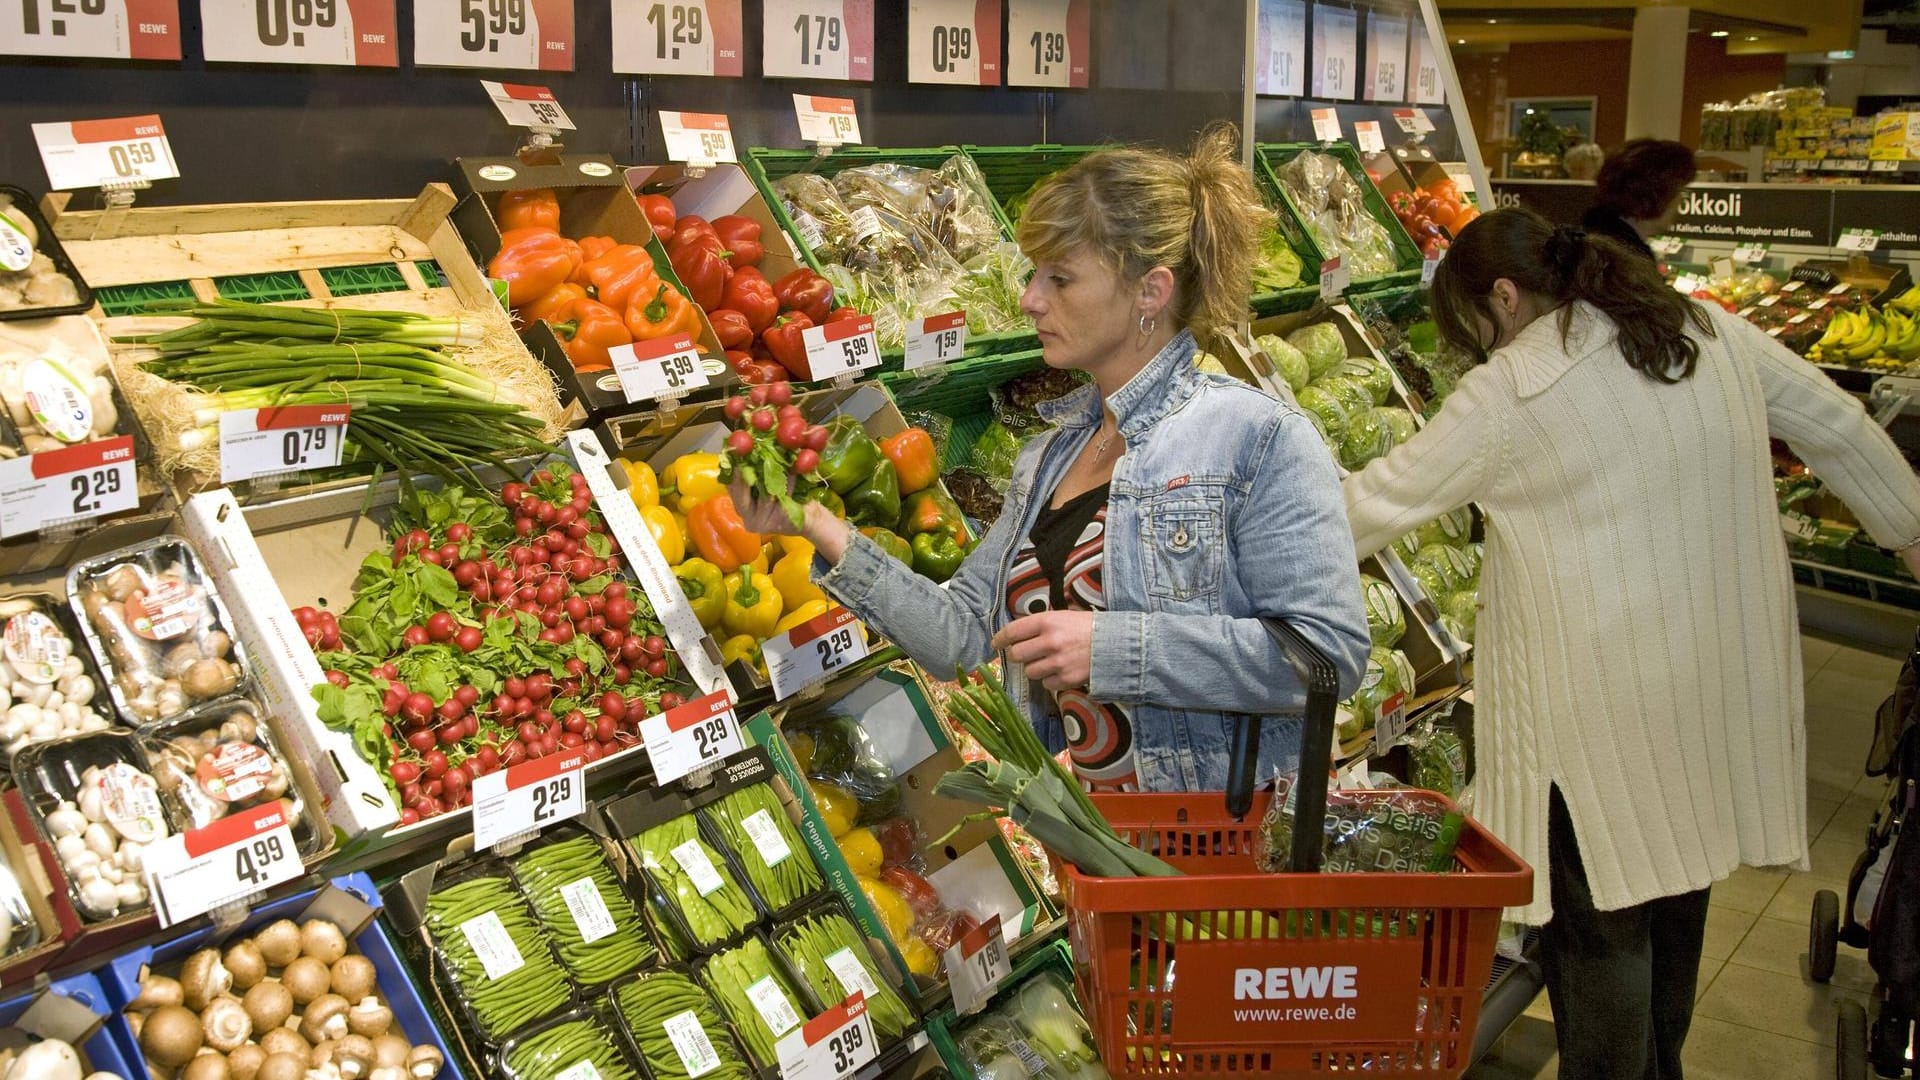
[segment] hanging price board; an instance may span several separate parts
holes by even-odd
[[[719,114],[661,111],[658,115],[663,132],[667,159],[692,165],[709,167],[720,162],[737,162],[737,158],[727,117]]]
[[[820,1015],[780,1040],[776,1049],[781,1080],[840,1080],[853,1075],[877,1055],[878,1047],[866,1008],[864,995],[856,994],[845,1002],[827,1009]]]
[[[1409,96],[1414,103],[1422,105],[1439,105],[1444,103],[1445,97],[1439,64],[1425,29],[1422,27],[1410,33],[1409,64],[1411,83]]]
[[[933,84],[997,86],[1001,81],[1001,0],[910,0],[908,7],[908,82]]]
[[[566,71],[574,70],[574,12],[571,0],[419,0],[414,5],[414,63],[419,66]]]
[[[1342,137],[1336,110],[1329,108],[1317,108],[1309,111],[1316,140],[1324,143],[1338,141]]]
[[[1385,146],[1380,125],[1377,121],[1359,121],[1354,124],[1355,144],[1362,153],[1370,154],[1384,152]]]
[[[1320,293],[1322,298],[1332,301],[1338,298],[1350,284],[1351,272],[1345,267],[1341,258],[1337,256],[1322,262],[1319,277]]]
[[[340,464],[342,448],[351,413],[348,404],[331,406],[311,405],[226,411],[220,414],[220,443],[221,483],[228,484],[261,476],[333,467]]]
[[[880,357],[871,315],[854,319],[845,319],[804,330],[802,336],[805,346],[810,378],[817,381],[848,375],[879,365]]]
[[[793,99],[801,141],[813,142],[822,146],[840,146],[861,142],[856,106],[853,99],[794,94]]]
[[[1260,0],[1257,12],[1257,35],[1255,85],[1256,93],[1264,95],[1297,96],[1302,95],[1306,58],[1306,6],[1303,0]]]
[[[302,861],[282,805],[276,802],[261,807],[235,812],[203,828],[175,834],[153,844],[146,850],[144,865],[160,926],[168,927],[302,876]]]
[[[1008,37],[1007,84],[1011,86],[1066,88],[1084,88],[1090,84],[1090,0],[1008,0]]]
[[[806,686],[841,670],[866,656],[866,641],[862,626],[850,610],[838,606],[792,629],[785,635],[769,639],[763,645],[762,650],[776,699],[783,700]]]
[[[741,0],[611,0],[612,68],[615,73],[739,77],[743,74],[743,32]]]
[[[945,951],[944,960],[956,1012],[965,1015],[980,1011],[1010,972],[1010,964],[999,914],[995,915],[966,933]]]
[[[520,85],[482,80],[481,85],[508,124],[521,127],[574,130],[575,126],[547,87],[541,86]]]
[[[479,849],[521,839],[549,826],[579,815],[585,812],[585,755],[577,750],[549,755],[472,779],[474,844]]]
[[[52,190],[69,190],[179,177],[179,171],[159,116],[149,115],[111,119],[32,124],[32,129]]]
[[[95,518],[136,508],[139,500],[131,435],[0,461],[0,538],[24,535],[58,523]]]
[[[1355,13],[1318,4],[1313,11],[1311,97],[1323,99],[1350,100],[1355,97],[1357,77],[1357,19]]]
[[[709,381],[698,350],[691,335],[684,333],[615,347],[608,352],[624,395],[629,404],[669,397],[680,397],[708,385]]]
[[[1367,101],[1400,101],[1406,98],[1408,24],[1406,20],[1386,17],[1381,11],[1369,14],[1367,36]]]
[[[1846,230],[1837,240],[1834,246],[1840,251],[1871,252],[1877,249],[1880,237],[1876,230],[1860,228]]]
[[[941,364],[960,357],[965,349],[968,331],[966,312],[956,311],[915,320],[908,325],[905,343],[904,369],[911,370]]]
[[[178,0],[17,0],[0,12],[0,54],[58,57],[88,57],[142,60],[179,60],[182,54]]]
[[[742,738],[727,689],[722,689],[641,721],[640,731],[658,783],[665,784],[717,762],[742,748]]]
[[[765,0],[763,19],[763,76],[872,82],[874,75],[873,0]]]
[[[347,66],[398,67],[398,42],[395,0],[201,0],[203,51],[208,61]]]

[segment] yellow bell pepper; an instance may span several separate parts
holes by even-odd
[[[721,644],[721,653],[724,665],[730,666],[737,661],[755,670],[764,677],[766,670],[759,642],[750,635],[740,634],[729,638]]]
[[[717,566],[701,558],[688,558],[674,569],[681,588],[688,599],[693,612],[703,629],[711,630],[720,624],[726,607],[726,595],[723,575]]]
[[[725,578],[726,607],[721,620],[729,635],[747,635],[763,640],[771,636],[780,618],[782,603],[780,595],[765,575],[754,572],[751,567],[744,567]]]
[[[630,498],[637,509],[643,510],[659,505],[660,497],[658,478],[653,468],[646,462],[623,458],[623,465],[628,478]]]
[[[788,611],[810,602],[827,600],[825,594],[811,579],[811,566],[814,555],[814,545],[799,537],[788,537],[785,542],[785,553],[769,572],[775,587],[780,592]]]
[[[640,517],[647,526],[668,565],[677,565],[684,560],[686,542],[684,532],[676,522],[673,513],[661,505],[655,504],[640,508]]]
[[[667,467],[664,477],[665,484],[661,495],[670,499],[670,506],[684,514],[704,502],[726,491],[719,479],[720,458],[716,453],[693,452],[679,457]]]
[[[831,602],[823,597],[819,599],[806,601],[799,606],[787,612],[774,627],[773,634],[777,636],[819,615],[825,614],[832,606]]]

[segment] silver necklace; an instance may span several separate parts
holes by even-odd
[[[1093,448],[1097,459],[1104,457],[1111,442],[1117,432],[1105,432],[1094,444]]]

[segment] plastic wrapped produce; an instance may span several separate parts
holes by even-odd
[[[1311,376],[1309,363],[1305,355],[1296,347],[1277,334],[1265,334],[1258,337],[1255,343],[1269,358],[1288,384],[1290,389],[1296,393],[1309,384]]]
[[[1370,357],[1354,356],[1342,361],[1330,372],[1330,376],[1351,380],[1364,387],[1370,396],[1370,405],[1384,406],[1392,392],[1392,373],[1386,365]]]
[[[1395,434],[1395,425],[1389,415],[1394,410],[1378,407],[1368,407],[1354,414],[1349,424],[1345,438],[1341,442],[1338,455],[1341,465],[1349,471],[1358,471],[1375,459],[1392,451],[1398,443]]]
[[[1398,267],[1391,235],[1383,224],[1372,217],[1358,182],[1336,157],[1306,150],[1275,170],[1278,179],[1300,211],[1304,222],[1324,256],[1341,258],[1349,272],[1357,277],[1391,273]]]
[[[1317,379],[1310,385],[1321,389],[1339,399],[1350,417],[1356,417],[1362,412],[1375,406],[1369,387],[1357,380],[1340,376],[1333,371]]]
[[[888,1043],[904,1034],[914,1021],[913,1013],[880,973],[868,951],[864,938],[852,922],[835,908],[798,919],[775,932],[775,943],[822,1005],[838,1004],[857,990],[864,995],[866,1007],[878,1037]]]
[[[736,947],[708,958],[699,971],[699,978],[730,1019],[753,1061],[765,1067],[777,1064],[776,1046],[780,1039],[812,1017],[806,998],[792,981],[779,960],[758,936],[751,936]]]
[[[1466,781],[1466,758],[1464,744],[1452,728],[1430,720],[1422,723],[1407,734],[1405,741],[1409,751],[1413,787],[1432,791],[1451,798],[1456,798]]]
[[[83,917],[100,921],[146,908],[150,902],[144,878],[144,852],[179,828],[161,800],[144,740],[125,730],[109,730],[31,745],[14,757],[13,773],[41,832],[51,844],[68,880],[69,894]]]
[[[426,906],[425,926],[433,937],[437,965],[447,973],[451,989],[477,1033],[496,1044],[530,1024],[574,1004],[574,995],[531,908],[515,889],[504,868],[488,860],[436,883]]]
[[[1417,549],[1437,545],[1463,546],[1470,542],[1472,527],[1472,510],[1463,506],[1438,517],[1416,529],[1414,535]]]
[[[971,1068],[975,1080],[1065,1080],[1070,1074],[1055,1067],[1047,1057],[1031,1045],[1024,1031],[1003,1011],[994,1011],[982,1017],[967,1028],[957,1041],[960,1056]]]
[[[233,813],[279,801],[302,854],[311,854],[324,845],[325,834],[306,818],[306,807],[287,761],[256,704],[244,698],[231,698],[198,706],[153,734],[152,772],[163,798],[176,808],[184,828],[202,828]]]
[[[1477,565],[1465,549],[1444,544],[1424,545],[1408,564],[1408,569],[1432,597],[1437,598],[1456,591],[1471,582],[1476,577]]]
[[[771,910],[782,911],[818,891],[824,881],[803,845],[796,828],[770,785],[763,783],[742,787],[700,810],[725,842],[756,892]]]
[[[1338,328],[1333,323],[1324,321],[1297,328],[1286,336],[1285,341],[1301,352],[1307,361],[1309,380],[1318,379],[1329,373],[1348,357],[1345,339]]]
[[[639,1075],[616,1041],[610,1028],[595,1012],[581,1008],[515,1037],[503,1046],[500,1061],[506,1076],[513,1080],[559,1080],[565,1076],[581,1080],[591,1076],[603,1080],[639,1080]]]
[[[578,984],[588,987],[601,986],[642,967],[654,958],[655,950],[634,903],[623,888],[599,840],[588,832],[568,829],[519,854],[511,863],[512,873],[568,972]]]
[[[714,1080],[751,1080],[753,1074],[712,998],[687,976],[677,971],[667,971],[643,976],[618,987],[613,995],[616,1008],[654,1080],[693,1080],[694,1076]]]
[[[1388,582],[1364,573],[1361,578],[1364,603],[1370,636],[1374,645],[1391,648],[1399,643],[1406,631],[1405,611],[1398,594]]]
[[[696,819],[691,812],[635,835],[629,842],[655,888],[649,892],[678,918],[696,946],[705,949],[730,940],[756,923],[759,916],[749,895],[736,879],[730,865],[699,834]]]
[[[1339,397],[1320,386],[1310,385],[1295,395],[1298,405],[1314,417],[1330,446],[1339,447],[1344,441],[1350,420],[1350,412]]]
[[[1332,873],[1363,872],[1447,872],[1453,868],[1453,854],[1464,820],[1461,812],[1434,796],[1417,790],[1403,789],[1385,792],[1329,792],[1323,835],[1324,871]],[[1274,798],[1256,839],[1256,864],[1273,873],[1290,869],[1294,807],[1292,777],[1280,780],[1283,796]]]
[[[145,725],[172,719],[194,704],[234,693],[244,681],[244,660],[233,641],[224,607],[191,547],[177,536],[160,538],[77,564],[68,574],[68,595],[108,676],[115,704],[135,723]]]
[[[17,596],[0,601],[0,702],[0,742],[10,754],[34,743],[105,729],[110,725],[97,675],[78,632],[69,627],[70,613],[48,596]]]

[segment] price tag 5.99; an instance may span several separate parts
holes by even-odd
[[[179,177],[179,172],[159,116],[149,115],[113,119],[33,124],[32,129],[52,189],[67,190]]]
[[[303,873],[301,859],[282,806],[277,802],[255,809],[236,812],[208,826],[169,837],[150,848],[144,860],[147,876],[160,926],[167,927],[297,878]]]
[[[792,629],[785,635],[767,640],[763,645],[763,653],[776,699],[785,699],[802,688],[839,671],[866,656],[866,643],[862,626],[850,610],[838,606]]]
[[[573,130],[575,126],[547,87],[503,83],[481,79],[483,87],[508,124],[521,127]]]
[[[879,365],[881,361],[871,315],[857,318],[849,318],[806,329],[802,334],[810,377],[815,381],[835,378]]]
[[[1010,963],[1002,930],[1000,915],[996,914],[966,933],[945,951],[944,960],[956,1012],[964,1015],[979,1011],[1010,972]]]
[[[636,403],[670,396],[679,397],[708,385],[709,379],[690,334],[680,334],[617,347],[610,351],[610,357],[627,401]]]
[[[585,754],[576,752],[553,754],[481,776],[472,781],[474,846],[484,848],[516,841],[541,829],[579,815],[585,812]]]
[[[742,748],[742,738],[727,690],[724,688],[663,713],[648,717],[641,722],[640,731],[658,783],[665,784],[719,761]]]
[[[574,64],[574,14],[571,0],[444,0],[438,3],[414,4],[414,61],[415,65],[499,69],[572,71]]]
[[[875,1057],[878,1049],[863,994],[857,993],[846,1001],[831,1008],[780,1040],[776,1048],[782,1080],[836,1080],[851,1076]]]
[[[296,406],[223,412],[220,417],[221,483],[233,483],[259,476],[332,467],[340,463],[344,438],[350,418],[350,406],[343,404],[332,406]]]
[[[667,156],[671,160],[698,166],[709,166],[723,162],[737,162],[737,156],[731,135],[729,122],[726,115],[667,111],[658,112],[663,132]]]
[[[136,508],[138,500],[132,436],[123,436],[0,462],[0,538],[28,534],[54,523],[102,516]]]
[[[947,362],[959,358],[964,352],[968,333],[966,312],[957,311],[919,319],[909,325],[905,343],[904,369],[911,370]]]

